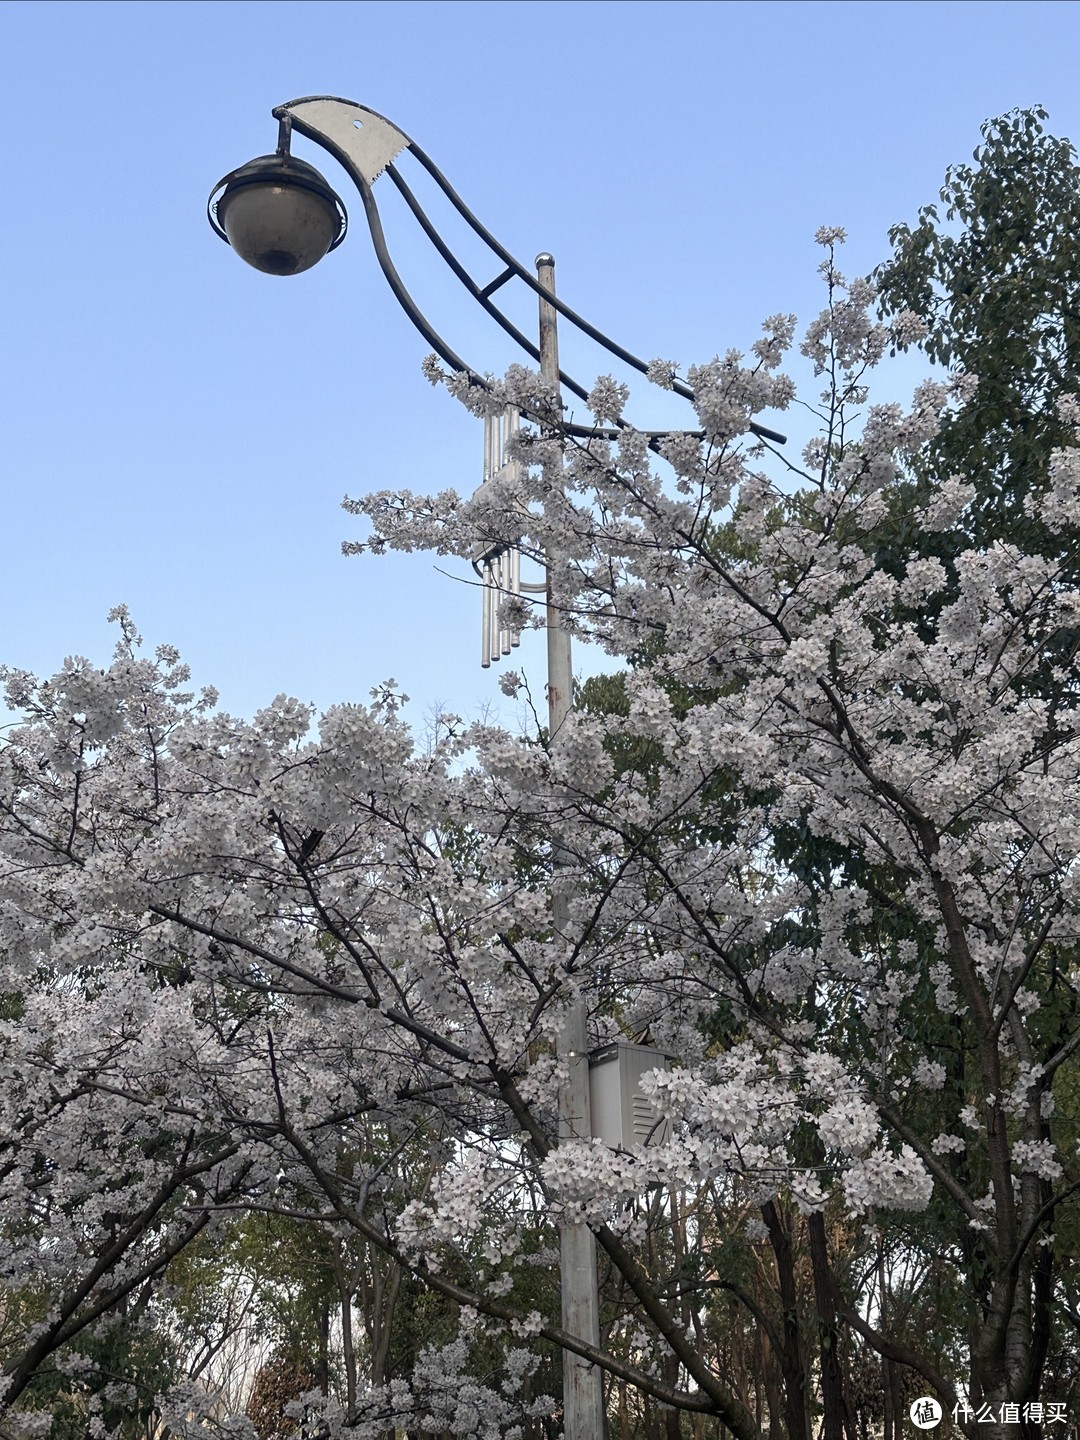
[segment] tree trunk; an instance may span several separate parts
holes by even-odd
[[[330,1319],[330,1302],[328,1298],[322,1304],[319,1317],[319,1335],[318,1382],[320,1393],[326,1398],[329,1394],[329,1341]]]
[[[784,1420],[789,1440],[810,1440],[811,1429],[805,1368],[802,1357],[802,1343],[798,1315],[798,1299],[793,1252],[790,1234],[774,1201],[770,1200],[760,1207],[776,1262],[782,1313],[782,1349],[778,1359],[782,1371],[784,1394]]]
[[[845,1408],[843,1394],[843,1379],[839,1353],[839,1341],[831,1273],[829,1265],[824,1216],[819,1210],[806,1217],[813,1276],[819,1335],[821,1379],[824,1416],[821,1440],[843,1440]]]
[[[352,1302],[354,1290],[352,1281],[346,1272],[345,1260],[340,1243],[333,1250],[333,1263],[340,1303],[343,1363],[345,1372],[347,1417],[351,1420],[355,1413],[357,1393],[357,1368],[353,1325]]]

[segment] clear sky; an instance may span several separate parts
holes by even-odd
[[[500,701],[496,671],[479,669],[479,598],[431,556],[343,559],[339,544],[361,527],[338,507],[343,496],[386,487],[471,490],[480,482],[480,426],[420,374],[426,347],[394,302],[375,264],[358,199],[328,157],[299,139],[293,147],[340,187],[353,219],[347,243],[309,274],[289,279],[264,277],[240,263],[206,226],[205,198],[218,177],[276,144],[272,106],[308,93],[348,96],[386,115],[424,147],[488,227],[523,261],[551,249],[563,298],[634,351],[690,363],[753,341],[766,314],[794,310],[805,323],[819,307],[814,230],[824,223],[848,227],[847,270],[863,274],[888,253],[887,228],[935,198],[947,164],[969,157],[983,119],[1019,105],[1045,104],[1055,133],[1080,136],[1080,10],[1075,3],[847,3],[470,0],[202,3],[8,2],[0,8],[6,116],[2,347],[0,661],[49,674],[74,652],[107,664],[114,639],[105,614],[124,601],[150,644],[173,642],[233,713],[249,714],[282,690],[324,708],[393,675],[412,697],[414,724],[437,702],[469,717]],[[501,338],[397,212],[386,180],[376,189],[400,271],[445,337],[478,369],[500,370],[510,357]],[[609,363],[564,339],[564,366],[589,382]],[[643,383],[632,413],[643,424],[678,423]],[[542,653],[535,637],[517,664],[542,683]]]

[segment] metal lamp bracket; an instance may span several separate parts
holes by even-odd
[[[350,175],[360,192],[378,262],[399,304],[439,357],[470,384],[489,389],[489,381],[457,355],[434,329],[404,285],[391,258],[371,187],[385,170],[425,234],[462,285],[529,357],[544,367],[541,351],[493,302],[492,295],[513,278],[525,283],[550,311],[552,335],[556,313],[630,367],[647,374],[650,366],[577,314],[554,294],[554,288],[530,272],[478,221],[423,150],[386,118],[355,102],[332,96],[311,96],[284,103],[271,112],[281,125],[280,153],[288,154],[289,129],[293,128],[331,153]],[[478,544],[472,559],[483,587],[482,664],[486,667],[511,651],[519,642],[517,630],[500,622],[503,599],[548,588],[521,582],[519,548],[511,541]],[[405,149],[428,174],[460,216],[504,267],[494,280],[481,286],[443,240],[392,161]],[[485,482],[506,467],[505,442],[520,421],[516,411],[488,417],[485,426]],[[628,422],[619,422],[611,429],[562,420],[558,427],[566,436],[616,441]],[[557,353],[547,378],[557,395],[563,388],[587,402],[588,390],[558,367]],[[785,436],[751,421],[747,430],[757,438],[783,444]],[[651,448],[658,450],[670,431],[643,431]],[[686,384],[673,378],[670,389],[692,402],[695,392]],[[211,221],[222,234],[215,218],[211,196]],[[701,439],[701,431],[684,432]],[[543,426],[543,418],[527,416]]]
[[[303,133],[320,140],[349,158],[368,184],[372,185],[390,162],[412,142],[406,136],[382,116],[354,102],[332,97],[307,97],[284,104],[273,111],[275,119],[288,118]]]

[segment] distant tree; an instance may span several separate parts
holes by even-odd
[[[296,1417],[287,1413],[287,1408],[317,1386],[316,1377],[299,1362],[284,1355],[277,1355],[268,1360],[255,1374],[246,1409],[259,1440],[287,1440],[298,1431],[299,1422]]]
[[[896,340],[900,347],[918,346],[931,361],[977,378],[977,386],[943,416],[940,430],[928,442],[915,466],[923,485],[938,485],[959,474],[975,486],[974,497],[952,534],[981,547],[1004,537],[1059,552],[1071,578],[1076,576],[1076,557],[1059,532],[1048,532],[1036,513],[1038,500],[1051,488],[1054,455],[1076,443],[1074,420],[1063,404],[1080,395],[1080,165],[1072,142],[1046,133],[1047,111],[1036,107],[1012,112],[985,123],[971,163],[949,167],[938,202],[923,207],[915,224],[897,224],[890,232],[894,255],[874,273],[884,314],[904,318]]]

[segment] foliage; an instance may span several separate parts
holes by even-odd
[[[932,360],[978,377],[978,389],[944,418],[919,467],[925,481],[938,485],[959,474],[976,486],[963,523],[964,539],[981,547],[1007,534],[1051,551],[1061,537],[1041,526],[1033,506],[1052,484],[1053,454],[1076,441],[1069,417],[1060,411],[1061,400],[1080,394],[1080,266],[1075,255],[1080,213],[1080,168],[1072,143],[1045,133],[1046,111],[1037,108],[1012,112],[986,123],[971,163],[950,167],[938,203],[924,206],[915,225],[899,224],[889,232],[895,254],[874,275],[886,314],[906,317],[899,328],[900,345],[918,344]]]

